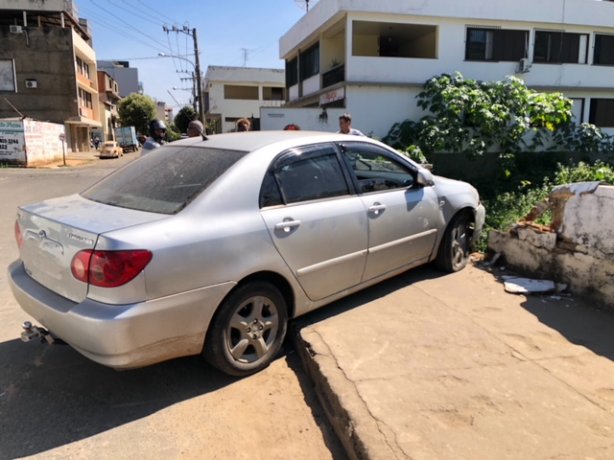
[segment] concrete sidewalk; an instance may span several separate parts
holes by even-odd
[[[570,297],[524,297],[505,293],[502,284],[489,272],[469,266],[459,273],[444,276],[429,268],[419,268],[321,310],[326,319],[308,318],[310,324],[300,331],[298,349],[311,376],[330,420],[351,458],[390,459],[614,459],[614,313],[601,311]]]

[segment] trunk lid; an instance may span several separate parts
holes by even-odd
[[[75,302],[82,302],[87,295],[88,285],[74,278],[71,272],[71,262],[75,254],[82,249],[94,249],[99,235],[110,231],[154,221],[168,216],[112,206],[88,200],[76,194],[19,207],[17,217],[23,238],[23,244],[20,250],[20,257],[29,276],[50,290]]]

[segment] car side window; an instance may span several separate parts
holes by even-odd
[[[343,156],[356,181],[359,193],[366,193],[378,191],[407,188],[412,186],[415,182],[415,172],[406,166],[387,155],[385,151],[377,146],[352,143],[342,145]]]
[[[265,176],[261,190],[260,203],[261,207],[286,204],[345,195],[349,194],[349,188],[344,176],[336,151],[332,145],[326,145],[302,149],[295,149],[284,156],[274,164]]]

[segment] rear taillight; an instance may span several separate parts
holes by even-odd
[[[14,233],[18,248],[21,248],[23,244],[24,240],[22,232],[18,221],[16,219],[14,226]]]
[[[71,264],[71,272],[76,279],[99,287],[117,287],[125,284],[133,279],[145,268],[152,258],[152,253],[146,250],[105,251],[98,250],[81,250],[73,258]]]

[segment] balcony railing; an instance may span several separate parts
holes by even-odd
[[[284,105],[285,101],[281,100],[265,100],[261,101],[261,106],[264,107],[280,107]]]
[[[333,85],[336,83],[344,81],[345,75],[344,68],[344,64],[334,67],[327,71],[322,74],[322,89]]]

